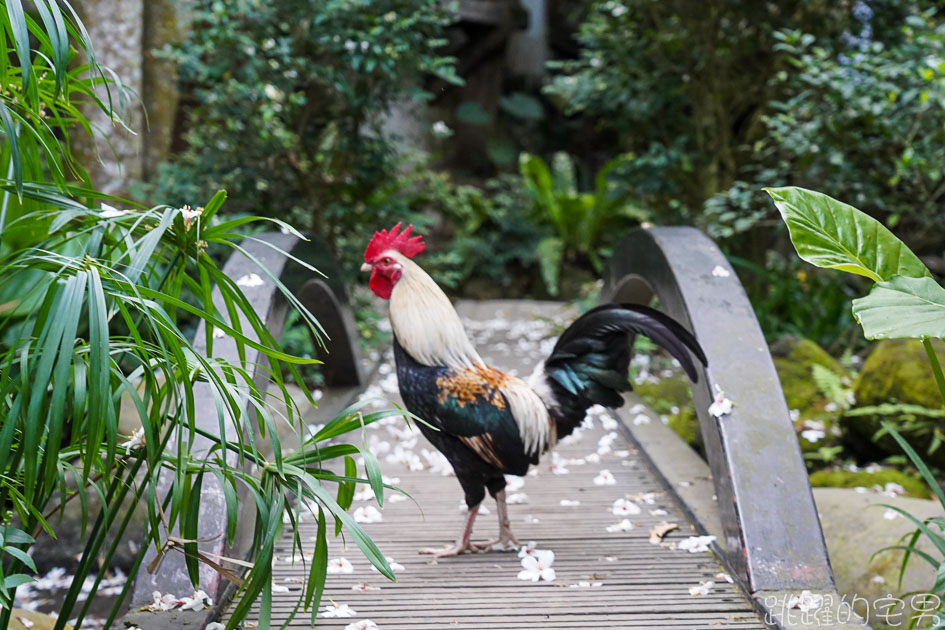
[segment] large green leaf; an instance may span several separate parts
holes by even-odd
[[[927,268],[911,250],[878,221],[853,207],[820,193],[796,187],[765,188],[774,201],[788,227],[792,241],[800,257],[816,266],[841,270],[868,277],[877,282],[891,279],[895,276],[921,277],[930,275]]]
[[[931,278],[915,278],[896,276],[889,281],[876,284],[868,296],[853,300],[853,312],[868,339],[897,338],[945,337],[945,290]]]

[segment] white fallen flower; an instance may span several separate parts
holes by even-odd
[[[714,401],[708,408],[708,412],[713,416],[718,418],[731,413],[733,406],[733,401],[732,401],[726,397],[724,392],[718,384],[714,385],[716,393]]]
[[[708,545],[715,541],[717,537],[710,535],[705,536],[691,536],[677,544],[678,549],[689,551],[691,553],[707,552],[709,549]]]
[[[631,501],[624,498],[616,499],[612,506],[612,514],[619,516],[626,516],[641,514],[641,508]]]
[[[638,426],[646,424],[650,424],[651,418],[647,415],[642,413],[635,416],[633,423],[636,426]]]
[[[714,277],[728,277],[732,274],[730,272],[720,265],[716,265],[711,272]]]
[[[257,274],[253,272],[249,272],[237,279],[236,284],[240,286],[251,288],[261,286],[265,284],[264,280]]]
[[[727,582],[733,585],[734,581],[733,579],[729,574],[722,572],[715,574],[715,579]]]
[[[326,572],[330,574],[334,574],[341,573],[348,574],[352,573],[354,569],[350,561],[343,557],[333,558],[328,560]]]
[[[599,473],[593,480],[594,484],[599,486],[608,485],[616,485],[616,480],[612,473],[607,469],[602,469]]]
[[[356,615],[357,611],[351,608],[346,604],[335,605],[331,604],[327,604],[323,610],[319,614],[320,617],[327,618],[349,618]]]
[[[225,624],[218,622],[212,622],[206,626],[204,630],[225,630]]]
[[[663,509],[652,509],[648,511],[651,516],[664,516],[669,515],[667,511]]]
[[[34,627],[35,623],[26,617],[19,616],[15,619],[25,628],[29,628]]]
[[[202,610],[205,606],[212,607],[214,601],[202,590],[197,590],[192,596],[182,598],[181,603],[180,610],[191,610],[198,611]]]
[[[221,328],[214,327],[213,329],[212,336],[214,339],[218,339],[223,338],[228,336],[225,332],[224,330],[220,329]]]
[[[692,586],[688,588],[690,595],[695,596],[703,596],[708,595],[711,590],[714,586],[714,581],[705,581],[707,582],[702,582],[697,586]]]
[[[812,610],[816,610],[820,608],[824,602],[823,595],[811,593],[809,590],[804,590],[798,595],[791,595],[788,601],[787,607],[791,609],[796,608],[806,613]]]
[[[528,555],[521,560],[522,569],[518,574],[518,579],[536,582],[540,580],[550,581],[554,581],[556,577],[555,571],[552,567],[554,559],[554,555],[553,551],[547,550],[541,550],[532,555]]]
[[[506,483],[506,491],[510,493],[515,492],[521,489],[525,484],[525,480],[521,477],[509,475],[505,475]]]
[[[528,498],[527,493],[522,492],[512,494],[507,497],[507,504],[512,505],[523,504],[528,503]]]
[[[580,505],[580,500],[561,499],[559,503],[561,507],[576,507]]]
[[[152,592],[153,602],[147,606],[147,609],[152,612],[161,612],[171,610],[177,607],[181,602],[177,597],[169,593],[167,594],[163,594],[158,591]]]
[[[371,505],[363,506],[357,508],[354,513],[354,518],[357,523],[373,523],[382,522],[383,518],[381,513],[378,509]]]
[[[401,564],[396,562],[393,558],[389,556],[385,556],[385,560],[387,561],[388,565],[394,573],[401,571],[406,571],[405,567]],[[374,571],[379,573],[378,569],[372,564],[370,568]]]
[[[378,626],[372,621],[368,619],[367,619],[349,624],[345,626],[344,630],[380,630]]]
[[[381,590],[381,588],[376,586],[372,586],[362,582],[354,585],[350,588],[353,589],[351,590],[364,592],[369,591]]]
[[[607,526],[606,530],[610,533],[622,532],[626,532],[632,530],[634,526],[629,519],[624,519],[618,523],[613,525]]]
[[[540,522],[538,518],[530,514],[529,514],[525,516],[524,521],[527,524],[537,524]]]
[[[898,512],[892,509],[886,509],[883,514],[883,518],[886,520],[894,520],[902,516]]]

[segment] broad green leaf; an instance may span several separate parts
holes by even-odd
[[[928,337],[945,338],[945,290],[931,278],[914,278],[897,276],[888,281],[876,284],[868,295],[853,301],[853,313],[863,328],[865,336],[869,339],[894,338],[917,338]]]
[[[836,269],[868,277],[877,282],[891,279],[895,276],[922,277],[930,275],[928,269],[910,249],[879,222],[853,207],[820,193],[796,187],[764,189],[772,198],[789,230],[792,242],[801,258],[819,267]]]

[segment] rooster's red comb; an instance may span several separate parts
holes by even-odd
[[[390,249],[397,251],[407,257],[411,258],[424,250],[425,245],[422,241],[422,236],[410,237],[413,225],[408,225],[406,229],[399,231],[402,223],[398,222],[390,231],[385,230],[377,231],[365,250],[365,262],[371,262],[383,252]]]

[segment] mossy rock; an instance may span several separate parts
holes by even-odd
[[[928,431],[912,430],[908,425],[910,418],[906,413],[863,413],[863,408],[887,404],[916,406],[934,411],[942,409],[942,398],[937,386],[922,342],[914,339],[891,339],[879,342],[868,356],[854,384],[855,406],[841,418],[841,424],[852,448],[864,459],[880,459],[889,455],[901,455],[902,451],[892,437],[887,435],[874,441],[873,436],[880,430],[882,421],[889,422],[898,429],[924,459],[939,467],[945,467],[945,448],[940,448],[931,454],[926,454],[931,439]],[[940,361],[945,362],[945,344],[935,339],[933,344]],[[939,417],[937,424],[941,425],[942,421]]]
[[[877,485],[884,488],[887,483],[895,483],[903,487],[907,496],[925,499],[930,498],[930,493],[926,485],[919,480],[895,469],[883,469],[875,472],[861,471],[854,472],[843,470],[820,470],[810,474],[810,482],[813,487],[853,488],[860,487],[871,488]]]
[[[840,364],[816,343],[808,339],[796,336],[785,336],[770,346],[775,365],[789,409],[798,411],[799,415],[794,423],[802,453],[815,453],[822,448],[836,445],[839,441],[836,429],[839,413],[838,409],[830,410],[831,401],[820,388],[813,375],[814,366],[820,366],[835,374],[840,379],[846,378],[847,374]],[[824,437],[812,441],[801,435],[804,430],[810,428],[806,421],[813,421],[823,425]]]
[[[641,383],[634,385],[634,391],[644,400],[646,404],[659,413],[667,416],[669,426],[692,447],[701,453],[703,449],[703,442],[699,423],[692,400],[689,380],[683,375],[660,379],[654,383]],[[678,413],[671,413],[674,408],[678,409]]]
[[[788,336],[780,339],[771,345],[771,351],[788,406],[801,412],[802,417],[811,418],[824,412],[824,407],[830,402],[819,388],[812,375],[813,364],[823,366],[841,377],[846,375],[841,365],[822,348],[811,340],[795,336]]]

